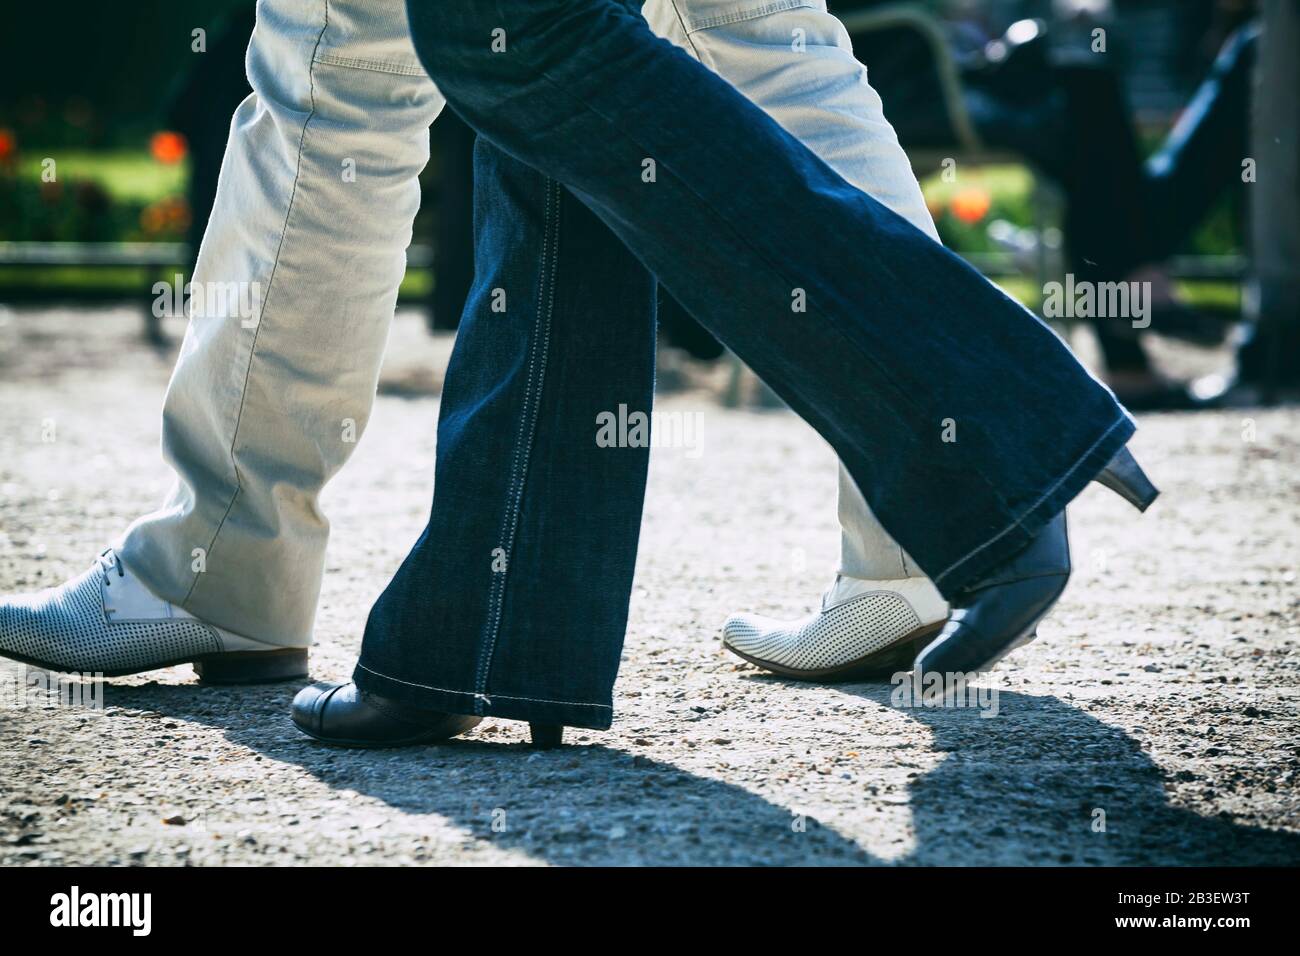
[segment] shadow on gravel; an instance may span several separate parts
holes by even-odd
[[[273,689],[160,685],[107,688],[105,705],[156,712],[171,720],[192,721],[220,729],[228,740],[273,760],[300,767],[329,787],[356,791],[409,815],[439,814],[473,838],[547,862],[565,865],[771,864],[776,865],[863,864],[877,861],[855,842],[808,817],[803,832],[794,832],[795,812],[739,787],[597,743],[576,743],[551,751],[535,751],[523,742],[499,743],[477,734],[440,745],[392,750],[358,750],[330,747],[303,736],[288,719],[288,705],[302,681]],[[612,739],[612,734],[570,729],[568,738]],[[272,785],[250,780],[250,790],[266,790]],[[507,829],[493,830],[503,811]]]
[[[1164,786],[1164,772],[1129,734],[1051,695],[1037,696],[1000,691],[998,717],[981,719],[977,710],[951,707],[898,708],[890,706],[891,687],[857,685],[841,689],[924,723],[933,733],[932,749],[944,755],[936,768],[914,781],[911,793],[916,851],[906,862],[953,865],[986,864],[1229,865],[1292,864],[1300,862],[1300,835],[1256,827],[1171,806]]]
[[[854,841],[808,818],[805,833],[792,828],[795,808],[775,804],[747,789],[596,743],[578,744],[545,753],[480,737],[406,750],[364,751],[329,748],[300,735],[287,718],[288,703],[300,685],[252,688],[147,685],[108,689],[108,705],[144,709],[220,728],[229,740],[273,759],[300,767],[330,787],[354,790],[408,814],[438,814],[478,839],[551,863],[592,865],[759,864],[865,864],[881,862]],[[1161,770],[1129,735],[1053,697],[1001,692],[999,717],[982,720],[976,710],[945,708],[891,708],[888,685],[844,685],[840,690],[930,727],[941,762],[912,783],[910,799],[916,841],[912,854],[894,862],[932,864],[1294,864],[1300,860],[1300,836],[1210,818],[1168,805]],[[773,746],[761,724],[735,736],[727,750]],[[756,678],[772,684],[772,694],[799,693],[800,687],[773,678]],[[1105,812],[1105,832],[1094,830],[1098,810]],[[502,810],[508,825],[502,833],[493,830]],[[599,740],[600,732],[569,732]]]

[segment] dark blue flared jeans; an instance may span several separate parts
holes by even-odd
[[[950,599],[1021,547],[1077,494],[1134,432],[1130,417],[1048,328],[952,253],[845,181],[725,82],[651,31],[635,12],[618,0],[408,0],[416,51],[450,104],[479,134],[476,162],[476,276],[447,378],[439,425],[435,497],[428,527],[371,612],[355,678],[361,688],[439,710],[607,728],[635,562],[648,449],[598,444],[598,418],[621,405],[649,412],[653,388],[654,284],[657,280],[829,441],[881,522]]]

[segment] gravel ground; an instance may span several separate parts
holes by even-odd
[[[650,864],[1225,864],[1300,863],[1300,743],[1296,736],[1300,627],[1300,413],[1294,408],[1146,417],[1135,447],[1166,494],[1141,520],[1115,497],[1094,487],[1071,508],[1076,577],[1039,638],[986,681],[999,691],[996,719],[972,709],[896,707],[888,684],[803,685],[769,677],[719,651],[717,627],[733,608],[796,616],[813,608],[836,557],[833,457],[813,433],[787,412],[721,410],[700,387],[672,393],[660,407],[703,413],[703,454],[657,450],[614,729],[571,733],[573,746],[547,753],[527,750],[520,724],[489,720],[462,741],[393,753],[327,749],[295,732],[286,708],[298,685],[201,689],[187,666],[107,683],[103,708],[0,707],[0,862],[7,864],[374,864],[379,863]],[[157,502],[167,482],[156,452],[159,405],[172,358],[135,345],[130,312],[0,311],[0,593],[49,586],[83,569],[128,520]],[[400,317],[391,352],[401,355],[356,458],[326,494],[334,531],[312,665],[314,678],[347,678],[366,613],[425,519],[433,466],[436,399],[426,394],[449,343],[427,339],[412,316]]]

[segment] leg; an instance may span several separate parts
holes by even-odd
[[[240,283],[258,309],[255,315],[194,316],[164,406],[163,450],[178,479],[167,503],[129,528],[120,550],[126,564],[155,594],[218,626],[272,643],[300,646],[309,644],[329,526],[317,503],[320,490],[348,458],[368,421],[419,195],[416,178],[428,157],[428,129],[443,101],[416,62],[400,3],[262,1],[247,61],[253,91],[233,119],[218,195],[194,276],[200,288]]]
[[[1163,261],[1196,228],[1225,193],[1233,189],[1245,191],[1242,169],[1242,159],[1250,154],[1248,122],[1260,25],[1254,22],[1236,31],[1225,43],[1212,66],[1161,147],[1145,164],[1143,184],[1149,195],[1150,243],[1141,262]]]
[[[625,629],[648,460],[648,443],[607,443],[601,425],[624,409],[649,415],[653,392],[654,284],[648,273],[585,207],[554,182],[481,140],[476,148],[475,189],[476,276],[465,309],[442,397],[437,448],[436,491],[427,528],[371,611],[355,682],[362,691],[426,709],[600,728],[611,721],[612,690]]]
[[[1252,189],[1251,204],[1252,219],[1251,240],[1255,258],[1253,279],[1258,291],[1250,338],[1237,352],[1239,382],[1260,387],[1263,401],[1274,402],[1279,388],[1292,389],[1300,385],[1300,259],[1300,168],[1297,129],[1300,123],[1294,91],[1300,78],[1295,51],[1300,38],[1300,11],[1283,0],[1266,0],[1262,7],[1266,31],[1259,48],[1260,75],[1268,78],[1258,89],[1251,131],[1252,152],[1260,171],[1261,183]]]
[[[731,84],[848,181],[937,241],[938,236],[909,162],[873,88],[866,82],[866,68],[855,59],[846,31],[820,0],[785,9],[757,0],[740,12],[733,1],[723,4],[730,15],[720,18],[717,0],[650,0],[643,11],[652,30],[686,50]],[[823,601],[823,610],[806,620],[789,624],[748,614],[732,616],[724,627],[724,643],[747,658],[793,671],[823,672],[851,665],[859,673],[865,656],[876,666],[898,669],[892,655],[878,656],[899,642],[911,646],[934,632],[948,614],[947,604],[917,566],[879,524],[847,470],[840,466],[839,517],[842,529],[840,573]]]
[[[1141,151],[1120,77],[1110,67],[1068,66],[1054,71],[1064,95],[1065,139],[1071,146],[1058,171],[1066,194],[1065,231],[1070,269],[1078,278],[1095,283],[1122,280],[1143,262],[1143,250],[1149,247],[1152,219],[1143,182]],[[1111,317],[1092,320],[1108,381],[1123,384],[1131,395],[1157,386],[1158,382],[1138,334]]]
[[[473,277],[472,199],[474,132],[452,114],[447,114],[434,126],[433,135],[439,158],[440,185],[433,269],[436,279],[430,299],[430,328],[452,330],[457,328]]]
[[[1119,451],[1133,430],[1132,421],[1049,330],[932,239],[848,184],[724,82],[650,33],[641,19],[609,0],[500,0],[495,4],[410,4],[408,8],[420,57],[460,114],[490,140],[569,186],[619,236],[686,308],[740,355],[833,444],[881,521],[945,593],[955,595],[1019,551]],[[966,430],[956,443],[940,440],[945,418]]]
[[[167,395],[163,424],[163,454],[176,473],[174,489],[162,508],[134,523],[117,549],[62,588],[0,602],[0,652],[59,669],[128,673],[193,660],[207,680],[295,677],[304,674],[329,527],[317,504],[321,487],[347,459],[368,418],[419,194],[416,178],[428,155],[427,129],[444,103],[415,57],[401,0],[263,0],[246,62],[253,92],[234,115],[214,207],[195,270],[190,325]]]

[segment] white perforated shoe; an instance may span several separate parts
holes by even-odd
[[[781,675],[798,679],[826,681],[883,677],[911,669],[916,655],[942,628],[949,615],[949,606],[927,578],[867,581],[840,575],[823,597],[821,610],[798,621],[782,621],[754,614],[734,614],[724,623],[722,641],[725,648],[753,664]]]
[[[306,677],[308,649],[272,645],[238,635],[199,620],[181,608],[154,596],[109,548],[85,573],[58,587],[31,594],[0,599],[0,655],[48,671],[121,676],[191,662],[199,676],[207,683],[249,683]]]

